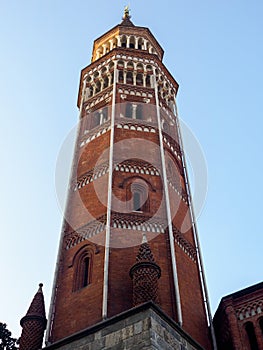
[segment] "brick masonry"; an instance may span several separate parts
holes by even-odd
[[[216,333],[219,350],[246,350],[248,349],[263,350],[263,282],[257,284],[224,297],[223,297],[215,314],[214,319],[214,325]],[[248,333],[247,326],[251,329]]]

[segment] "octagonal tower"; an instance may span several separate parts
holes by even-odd
[[[122,22],[94,41],[91,64],[81,71],[78,100],[80,116],[67,203],[52,297],[46,341],[51,344],[133,308],[134,293],[132,280],[129,273],[136,260],[141,242],[149,248],[158,269],[154,281],[155,295],[154,302],[189,335],[206,349],[211,349],[208,320],[209,314],[204,278],[199,254],[197,233],[195,228],[176,106],[178,84],[162,62],[164,51],[148,28],[135,26],[131,21],[127,8]],[[137,276],[136,285],[143,294],[144,280]],[[144,276],[148,266],[144,261]]]

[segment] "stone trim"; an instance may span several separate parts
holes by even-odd
[[[120,349],[124,343],[127,350],[136,349],[145,349],[161,349],[168,348],[192,350],[205,350],[196,342],[174,321],[161,310],[157,305],[152,302],[147,302],[115,316],[100,322],[93,326],[45,347],[44,350],[53,350],[58,349],[63,350],[80,349],[84,346],[89,346],[90,349]]]

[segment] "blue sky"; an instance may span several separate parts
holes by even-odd
[[[254,0],[190,1],[181,2],[164,0],[160,2],[131,0],[130,4],[133,24],[149,27],[165,51],[164,62],[180,85],[177,101],[181,118],[185,121],[201,144],[205,155],[208,172],[208,191],[206,203],[198,221],[198,225],[211,303],[214,312],[222,296],[262,280],[262,202],[263,194],[262,175],[262,153],[263,147],[262,126],[263,75],[262,70],[263,55],[262,34],[263,2]],[[0,58],[1,148],[1,194],[0,198],[1,226],[0,262],[1,266],[0,321],[5,322],[16,337],[20,334],[19,320],[25,313],[40,282],[44,282],[44,291],[48,310],[62,217],[56,198],[55,171],[57,158],[62,142],[77,121],[78,115],[76,104],[80,70],[90,63],[93,40],[120,22],[125,3],[121,1],[110,2],[105,0],[89,1],[12,0],[0,2],[1,17],[0,26],[1,53]]]

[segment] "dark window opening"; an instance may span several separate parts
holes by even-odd
[[[245,327],[247,334],[249,342],[250,348],[252,350],[258,350],[258,346],[257,341],[253,324],[250,322],[248,322]]]
[[[133,48],[134,50],[135,46],[134,43],[130,43],[129,47],[130,45],[130,48]]]
[[[150,75],[147,75],[146,78],[146,85],[147,87],[151,87],[151,80]]]
[[[127,105],[126,103],[126,110],[125,114],[126,118],[132,118],[132,104],[128,103]]]
[[[119,71],[119,82],[122,83],[123,83],[124,80],[123,71]]]
[[[86,257],[83,261],[83,280],[82,287],[86,287],[89,283],[89,265],[90,261],[89,257]]]
[[[128,72],[126,78],[127,85],[128,84],[133,84],[133,76],[131,72]]]
[[[137,211],[141,211],[141,194],[138,192],[134,192],[133,197],[133,210]]]
[[[259,322],[260,328],[263,336],[263,318],[261,318]]]
[[[140,44],[138,44],[138,49],[141,50],[142,50],[142,45]]]
[[[122,48],[126,48],[126,43],[124,42],[122,42],[121,45]]]

